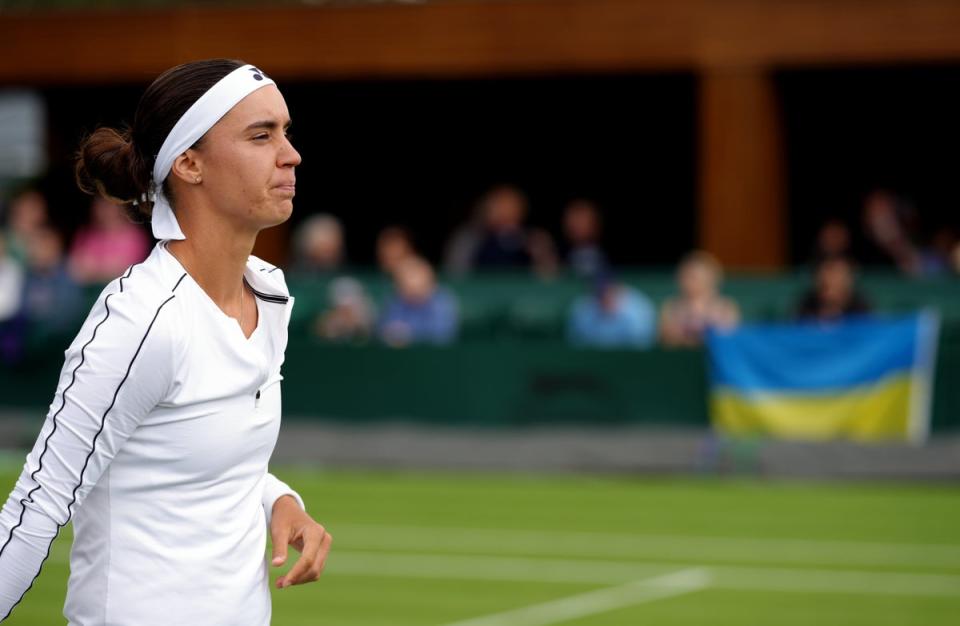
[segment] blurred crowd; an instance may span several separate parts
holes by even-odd
[[[665,303],[660,314],[648,296],[620,281],[602,245],[602,216],[596,204],[582,198],[568,203],[563,212],[563,240],[558,243],[545,230],[527,226],[528,205],[524,194],[514,187],[497,186],[482,196],[471,219],[454,233],[447,244],[443,266],[447,276],[459,276],[473,272],[496,270],[528,271],[540,279],[549,279],[564,271],[584,279],[590,288],[570,306],[567,324],[567,339],[576,346],[647,348],[659,342],[673,346],[698,346],[707,327],[734,327],[740,318],[736,304],[719,293],[721,271],[718,263],[704,252],[693,253],[679,266],[679,295]],[[460,321],[455,295],[438,282],[434,267],[418,252],[410,232],[401,225],[387,226],[377,236],[376,253],[379,270],[390,280],[393,290],[378,309],[373,299],[345,265],[343,224],[330,214],[314,215],[299,226],[295,239],[296,258],[291,269],[296,276],[329,277],[328,307],[316,319],[315,332],[327,340],[345,342],[378,339],[390,346],[414,344],[446,344],[456,340]]]
[[[491,188],[479,199],[470,218],[449,237],[441,264],[443,275],[452,279],[476,272],[499,270],[529,273],[539,281],[563,274],[577,276],[586,286],[567,311],[566,336],[572,345],[607,348],[690,347],[700,345],[708,329],[732,329],[741,321],[738,304],[722,292],[723,269],[715,258],[703,251],[692,251],[677,265],[675,293],[657,307],[649,296],[623,282],[603,245],[604,217],[598,205],[587,199],[574,199],[563,208],[560,239],[528,223],[528,200],[519,188],[504,185]],[[29,340],[68,331],[86,306],[83,287],[106,283],[146,256],[151,246],[146,228],[130,221],[122,207],[100,197],[91,201],[88,221],[67,240],[52,222],[44,195],[28,188],[6,202],[0,233],[0,361],[17,361]],[[419,251],[411,232],[399,223],[380,230],[375,243],[378,270],[391,286],[386,297],[375,298],[357,277],[358,270],[346,263],[344,226],[336,216],[316,213],[300,223],[292,240],[293,259],[287,270],[292,277],[322,279],[327,291],[319,300],[326,303],[310,326],[317,337],[330,342],[380,342],[392,346],[453,343],[459,336],[460,313],[455,293],[440,280],[436,269]],[[924,245],[919,242],[916,210],[904,199],[880,189],[866,197],[857,229],[837,217],[826,220],[816,235],[811,257],[813,280],[808,292],[799,297],[794,309],[797,319],[832,320],[870,312],[870,303],[857,287],[856,275],[859,265],[884,265],[910,277],[954,273],[960,271],[960,248],[954,232],[947,228],[937,230]]]
[[[52,222],[45,195],[35,190],[26,190],[16,195],[7,203],[0,238],[0,362],[16,362],[21,358],[29,341],[41,342],[46,336],[61,336],[74,330],[78,318],[89,304],[84,297],[84,285],[101,285],[117,277],[131,264],[141,261],[149,251],[150,241],[144,230],[130,221],[123,208],[102,198],[94,198],[89,207],[89,219],[67,243],[63,234]]]
[[[859,224],[851,224],[839,217],[825,219],[816,236],[812,253],[814,260],[824,257],[843,256],[867,266],[891,269],[905,276],[920,277],[960,273],[960,239],[955,229],[945,224],[925,229],[916,206],[907,198],[885,189],[876,189],[869,193],[863,202]]]
[[[579,277],[588,287],[568,308],[565,337],[572,345],[603,348],[695,347],[701,344],[708,329],[728,330],[740,324],[740,309],[735,301],[722,293],[723,270],[717,259],[702,250],[688,253],[677,266],[675,293],[658,308],[649,296],[621,281],[603,245],[603,217],[598,205],[586,199],[571,200],[562,212],[562,238],[557,242],[547,231],[527,224],[528,205],[522,190],[507,185],[491,188],[478,202],[470,219],[453,233],[446,244],[442,270],[450,278],[496,269],[526,272],[543,281],[562,273]],[[459,320],[456,298],[450,290],[438,283],[436,271],[418,251],[410,232],[399,224],[382,229],[375,244],[379,271],[393,283],[392,291],[379,308],[360,280],[350,277],[350,268],[345,265],[343,224],[333,215],[321,214],[302,222],[296,234],[294,272],[302,276],[329,277],[328,307],[316,320],[315,333],[329,341],[365,341],[378,338],[389,345],[400,346],[415,343],[445,344],[456,340]],[[856,286],[857,261],[853,251],[851,229],[838,219],[829,219],[818,234],[814,256],[812,285],[797,300],[793,311],[797,320],[832,321],[870,312],[870,305]],[[946,256],[937,256],[932,249],[913,244],[909,216],[891,193],[877,192],[868,197],[864,207],[864,232],[873,252],[886,251],[885,263],[909,275],[954,271],[950,259],[955,241],[939,242]]]

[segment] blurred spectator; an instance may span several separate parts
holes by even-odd
[[[483,201],[483,229],[472,257],[472,265],[476,268],[503,268],[528,267],[532,262],[527,233],[523,224],[527,214],[527,202],[525,197],[519,190],[509,187],[501,187],[488,192]]]
[[[40,191],[29,189],[15,196],[9,203],[7,241],[9,254],[22,264],[26,264],[28,257],[28,242],[33,235],[45,227],[48,221],[48,207],[46,198]]]
[[[648,348],[653,344],[656,334],[656,310],[650,299],[638,291],[620,283],[608,272],[595,277],[592,294],[579,297],[572,306],[568,320],[568,340],[574,345],[604,348]]]
[[[664,345],[674,347],[689,347],[701,345],[706,328],[731,329],[739,323],[740,315],[736,302],[719,294],[719,289],[722,278],[722,269],[718,261],[707,252],[697,251],[688,255],[680,264],[677,277],[679,295],[665,302],[662,309],[660,324],[660,338]]]
[[[573,273],[584,278],[596,277],[608,267],[607,257],[600,245],[601,225],[601,217],[598,209],[595,204],[587,200],[580,199],[569,203],[565,209],[563,217],[564,232],[568,246],[566,261]]]
[[[376,255],[380,269],[389,276],[393,276],[401,265],[407,260],[416,256],[416,252],[411,235],[406,228],[399,226],[388,226],[379,232],[376,243]]]
[[[841,255],[847,255],[851,254],[852,239],[850,229],[843,220],[833,217],[825,221],[821,226],[817,234],[812,259],[815,264],[822,257]]]
[[[456,229],[447,241],[444,253],[443,269],[449,274],[462,275],[468,273],[473,267],[473,258],[480,241],[484,234],[484,206],[481,200],[475,206],[468,221]]]
[[[867,265],[886,265],[894,267],[904,274],[911,275],[920,275],[923,269],[921,256],[911,236],[916,224],[916,212],[911,204],[887,190],[875,190],[866,197],[863,208],[862,220],[866,244],[861,256]]]
[[[373,333],[375,322],[375,309],[362,284],[352,277],[340,277],[333,280],[328,288],[330,308],[318,317],[315,329],[317,335],[329,341],[338,342],[363,342],[369,339]]]
[[[949,266],[955,274],[960,274],[960,242],[956,243],[951,250],[949,258]]]
[[[436,285],[435,274],[430,265],[421,258],[412,257],[403,261],[396,269],[394,276],[394,291],[385,304],[379,327],[379,334],[386,344],[398,347],[416,343],[447,344],[455,340],[458,329],[458,311],[454,296],[446,290]]]
[[[64,259],[61,235],[50,228],[42,228],[33,234],[28,242],[28,262],[23,294],[22,309],[32,333],[41,336],[56,334],[72,330],[71,326],[76,322],[82,298],[81,290],[68,273]]]
[[[19,262],[7,253],[5,238],[0,234],[0,362],[7,363],[13,363],[17,361],[22,351],[23,333],[23,320],[20,314],[24,277],[22,268]]]
[[[317,214],[308,218],[299,225],[294,236],[295,259],[292,268],[292,272],[307,275],[332,275],[342,268],[345,258],[343,229],[341,223],[335,216],[328,214]]]
[[[91,223],[81,228],[75,238],[69,254],[69,270],[74,279],[82,284],[105,283],[119,276],[131,265],[141,262],[149,252],[150,242],[144,230],[129,219],[123,207],[101,196],[95,196],[91,203]]]
[[[842,255],[826,256],[818,262],[815,275],[815,285],[802,297],[797,307],[797,318],[825,321],[834,321],[850,315],[869,313],[870,307],[866,300],[855,288],[855,277],[853,263],[849,257]]]
[[[0,323],[15,316],[20,308],[24,277],[21,264],[8,253],[7,246],[4,238],[0,235]]]
[[[922,275],[938,275],[955,271],[953,261],[954,253],[958,245],[957,235],[954,229],[945,225],[937,229],[931,237],[928,244],[919,251]]]
[[[487,192],[480,202],[479,209],[481,220],[479,227],[472,229],[462,229],[456,233],[448,248],[448,258],[470,259],[466,269],[498,269],[531,268],[542,277],[556,273],[558,263],[554,241],[544,230],[527,228],[524,224],[528,210],[526,198],[518,189],[510,186],[498,186]]]

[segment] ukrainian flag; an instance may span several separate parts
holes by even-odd
[[[934,313],[925,312],[898,318],[863,317],[830,324],[813,323],[745,325],[733,331],[711,331],[707,339],[711,385],[710,409],[713,426],[722,433],[736,435],[765,435],[796,439],[819,440],[842,438],[864,441],[904,440],[922,443],[929,431],[931,393],[939,320]]]

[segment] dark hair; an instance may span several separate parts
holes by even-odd
[[[207,91],[222,78],[234,70],[246,64],[241,60],[211,59],[187,63],[168,69],[155,79],[142,95],[135,113],[132,126],[128,125],[121,130],[110,127],[100,127],[81,141],[76,158],[76,181],[81,190],[91,194],[100,194],[123,205],[133,213],[150,217],[153,203],[140,201],[142,196],[150,187],[154,162],[163,142],[181,116]],[[175,202],[165,180],[163,190],[170,201]]]

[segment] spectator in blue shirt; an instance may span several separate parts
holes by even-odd
[[[63,244],[60,234],[49,228],[43,227],[29,238],[27,273],[25,277],[21,307],[33,335],[39,337],[69,332],[80,323],[82,291],[68,273],[63,253]]]
[[[603,273],[595,279],[592,293],[582,296],[575,301],[569,315],[567,332],[569,341],[574,345],[601,348],[649,348],[654,342],[656,335],[656,310],[652,302],[643,293],[619,283],[610,273]]]
[[[423,343],[439,345],[448,344],[455,340],[458,329],[458,311],[455,299],[449,291],[437,286],[434,271],[426,261],[418,257],[410,257],[398,265],[394,274],[394,292],[388,299],[384,307],[379,326],[379,333],[384,342],[391,346],[400,347],[416,343]]]

